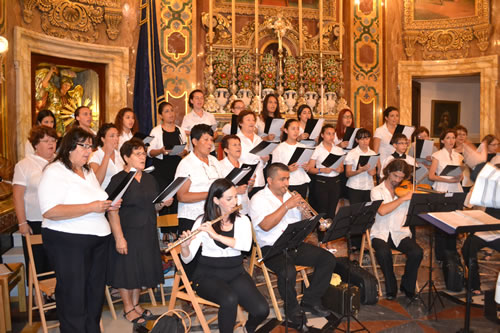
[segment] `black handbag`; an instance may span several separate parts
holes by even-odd
[[[155,322],[152,329],[149,333],[182,333],[189,332],[191,325],[191,320],[189,316],[185,311],[181,310],[169,310],[161,315]],[[188,325],[186,325],[184,317],[188,320]]]

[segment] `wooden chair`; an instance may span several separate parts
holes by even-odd
[[[28,296],[28,322],[31,327],[33,320],[33,310],[38,309],[41,321],[43,332],[47,333],[49,328],[54,328],[59,326],[59,322],[48,326],[45,316],[45,312],[56,308],[56,303],[52,302],[45,304],[43,303],[42,292],[49,296],[53,295],[55,293],[56,281],[55,277],[48,278],[43,280],[39,280],[40,277],[55,276],[55,271],[37,274],[36,270],[34,257],[32,249],[32,245],[39,245],[43,244],[42,235],[30,235],[26,235],[26,239],[29,261],[29,281],[28,285],[29,289]],[[33,306],[33,289],[34,287],[37,305]]]
[[[263,274],[265,282],[256,283],[257,288],[263,285],[266,285],[272,304],[276,317],[279,321],[283,321],[283,319],[279,308],[279,304],[283,302],[278,302],[273,288],[277,287],[276,279],[272,280],[270,277],[269,272],[274,273],[266,267],[262,259],[263,257],[261,249],[256,240],[255,233],[252,228],[252,232],[254,243],[250,257],[249,266],[249,270],[248,272],[250,276],[253,276],[254,268],[256,267],[260,268]],[[310,284],[307,275],[307,266],[296,266],[296,271],[301,275],[295,282],[302,281],[305,287],[308,288]],[[298,295],[299,298],[303,295]]]
[[[177,298],[191,303],[202,328],[204,333],[210,333],[211,331],[209,325],[217,319],[216,315],[208,321],[205,317],[202,310],[201,305],[205,305],[218,308],[219,306],[216,304],[200,297],[195,293],[187,276],[182,265],[179,255],[180,248],[178,246],[170,251],[170,255],[171,255],[177,270],[175,276],[168,308],[169,311],[174,309]],[[241,310],[241,306],[238,306],[238,312],[237,317],[239,321],[235,327],[244,326],[246,321]],[[179,286],[182,279],[183,286]]]
[[[166,214],[168,215],[158,216],[157,219],[157,226],[158,228],[163,227],[173,227],[178,226],[178,221],[177,214]],[[161,285],[160,292],[161,296],[162,304],[164,307],[166,305],[164,288]],[[167,254],[162,256],[164,262],[169,262],[167,261],[173,260],[172,259],[171,255]],[[165,275],[164,278],[167,279],[171,279],[175,278],[173,276]]]
[[[363,263],[363,256],[366,242],[369,251],[370,259],[370,265],[372,269],[374,275],[377,280],[379,287],[379,295],[381,298],[382,294],[381,281],[385,280],[383,279],[383,273],[381,278],[378,273],[380,266],[376,264],[375,256],[370,237],[370,233],[369,230],[366,230],[362,237],[361,247],[360,252],[359,261],[360,267],[366,267]],[[405,261],[398,261],[398,258],[401,258],[405,256],[403,253],[395,249],[391,249],[391,253],[393,257],[393,266],[396,270],[397,267],[405,267]],[[416,291],[420,291],[419,285],[417,280],[416,283]],[[400,279],[397,274],[397,279],[400,280]]]

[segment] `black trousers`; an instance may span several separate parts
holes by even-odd
[[[45,249],[56,272],[57,283],[55,292],[58,316],[60,323],[60,332],[65,333],[101,333],[99,327],[104,299],[107,257],[108,253],[110,236],[100,237],[92,235],[81,235],[55,231],[47,228],[42,228],[42,233]]]
[[[42,244],[38,245],[33,245],[32,250],[35,262],[35,267],[37,274],[48,272],[53,270],[50,264],[49,259],[44,248]],[[22,239],[23,253],[24,253],[26,272],[26,283],[29,284],[29,258],[26,239],[23,235]],[[37,221],[27,221],[33,232],[33,235],[37,235],[41,234],[41,222]],[[40,277],[39,280],[53,277],[52,275],[45,277]]]
[[[232,332],[236,321],[238,304],[240,305],[250,314],[246,323],[246,328],[249,333],[254,332],[258,325],[267,318],[269,311],[269,306],[264,296],[260,293],[252,279],[246,271],[229,282],[217,277],[211,276],[200,279],[196,287],[198,295],[219,305],[218,318],[219,331],[222,333]]]
[[[316,205],[318,213],[325,213],[327,218],[334,218],[336,210],[337,205],[340,198],[340,187],[341,181],[339,176],[335,177],[316,176],[316,183],[314,188],[315,192]]]
[[[307,198],[307,194],[309,186],[309,183],[303,183],[305,184],[297,185],[290,185],[289,187],[289,191],[291,192],[295,191],[297,192],[305,199]]]
[[[471,288],[474,290],[480,290],[480,280],[479,269],[477,259],[477,254],[482,248],[487,247],[491,248],[497,251],[500,251],[500,238],[492,241],[488,242],[475,235],[470,235],[466,239],[462,248],[462,252],[465,264],[468,265],[469,263],[469,259],[473,259],[472,260],[470,268]]]
[[[387,242],[377,238],[372,238],[372,245],[376,252],[375,254],[378,262],[383,272],[385,278],[386,294],[397,294],[397,281],[394,272],[392,255],[391,250],[392,248],[404,253],[407,257],[404,274],[401,281],[401,287],[405,289],[407,292],[414,293],[416,284],[418,271],[423,255],[423,250],[412,238],[408,237],[405,238],[400,242],[398,247],[395,246],[390,235]]]
[[[277,255],[265,260],[266,266],[276,273],[278,278],[278,290],[282,299],[287,300],[286,309],[288,315],[292,315],[299,310],[299,305],[297,301],[297,294],[295,288],[296,274],[295,265],[302,265],[314,268],[314,272],[310,281],[310,286],[305,291],[302,301],[308,304],[313,305],[321,304],[321,298],[327,289],[336,263],[334,255],[323,249],[303,242],[297,249],[288,251],[287,265],[285,267],[285,258],[284,254]],[[271,248],[269,245],[262,248],[263,255],[265,256]],[[288,284],[285,283],[288,278]]]

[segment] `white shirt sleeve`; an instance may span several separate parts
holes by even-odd
[[[45,170],[42,175],[38,190],[38,194],[39,198],[40,208],[42,215],[49,210],[58,205],[65,202],[67,188],[65,185],[66,183],[64,178],[64,174],[61,174],[56,166],[57,165],[49,165]]]
[[[18,185],[26,187],[28,182],[27,180],[27,176],[24,169],[22,164],[21,161],[15,165],[13,179],[12,181],[13,185]]]
[[[234,249],[242,251],[249,251],[251,247],[252,243],[252,229],[251,224],[247,216],[241,216],[238,221],[240,223],[236,223],[234,227],[236,229],[234,230],[235,244]]]
[[[205,234],[205,232],[201,232],[192,239],[190,244],[189,247],[190,252],[189,256],[185,257],[183,256],[181,251],[181,258],[183,262],[187,264],[191,262],[193,259],[198,250],[201,245],[202,240],[203,236],[202,234]],[[200,227],[201,223],[202,217],[199,217],[195,222],[193,226],[191,231],[194,231]]]

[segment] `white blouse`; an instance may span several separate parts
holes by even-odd
[[[15,165],[14,174],[12,183],[15,185],[19,185],[25,187],[24,198],[24,204],[26,220],[31,221],[42,221],[43,219],[40,208],[38,197],[38,188],[44,167],[48,164],[48,161],[38,155],[32,154],[27,156]]]
[[[375,221],[371,228],[370,235],[371,239],[377,238],[387,242],[390,234],[396,248],[402,240],[407,237],[411,237],[411,232],[409,227],[404,227],[404,222],[405,224],[410,201],[405,201],[390,213],[383,216],[376,214]],[[371,201],[383,200],[383,204],[389,203],[397,199],[397,196],[392,197],[384,182],[383,182],[371,190]]]
[[[67,169],[59,160],[46,167],[41,178],[38,190],[38,196],[42,215],[43,214],[58,205],[87,204],[97,200],[107,200],[108,195],[101,187],[93,171],[84,171],[84,179],[71,170]],[[51,220],[45,217],[42,223],[42,227],[61,232],[76,234],[83,234],[99,236],[105,236],[111,233],[110,227],[104,213],[97,213],[93,212],[78,217],[59,220]]]
[[[286,142],[281,142],[272,153],[272,159],[273,163],[278,162],[288,165],[289,161],[297,147],[307,147],[301,143],[296,143],[295,145],[291,145]],[[303,168],[299,166],[297,170],[290,172],[290,177],[289,184],[292,186],[300,185],[311,182],[307,172]]]
[[[202,192],[208,192],[211,185],[215,180],[222,177],[219,162],[214,156],[208,154],[209,165],[200,160],[192,151],[186,157],[181,160],[176,169],[175,178],[180,177],[190,177],[191,184],[188,191],[193,193]],[[204,206],[205,200],[191,203],[178,202],[178,218],[183,218],[192,220],[196,220],[204,211]]]
[[[323,144],[323,142],[321,142],[315,149],[315,150],[312,156],[311,155],[311,160],[315,160],[315,167],[319,169],[320,168],[328,168],[322,164],[321,163],[327,158],[330,153],[337,155],[343,155],[344,153],[343,149],[332,144],[332,148],[329,152],[327,149]],[[339,175],[339,173],[335,171],[331,171],[331,172],[327,174],[320,172],[318,174],[319,176],[330,177],[335,177]]]
[[[432,158],[438,160],[438,165],[436,171],[436,175],[440,176],[439,175],[444,168],[448,165],[462,165],[463,161],[463,156],[454,150],[452,150],[451,158],[446,148],[443,148],[438,151],[432,154]],[[455,183],[450,183],[435,181],[433,185],[433,189],[437,191],[444,192],[463,192],[462,186],[459,182]],[[444,178],[449,179],[454,178],[449,176],[441,176]]]
[[[271,229],[267,231],[262,230],[259,225],[265,217],[273,213],[283,205],[292,195],[288,192],[283,195],[283,202],[273,194],[266,184],[266,187],[255,194],[250,201],[250,215],[255,231],[257,242],[261,247],[273,245],[275,242],[281,235],[289,224],[295,223],[301,221],[301,213],[298,208],[289,209],[280,222]]]
[[[366,171],[353,176],[348,177],[346,185],[347,187],[358,190],[370,190],[374,187],[373,181],[373,177]],[[368,148],[368,152],[363,152],[359,146],[351,150],[347,155],[344,164],[347,166],[344,168],[351,168],[354,172],[359,160],[359,157],[363,155],[377,155],[374,151]]]
[[[131,130],[129,133],[122,132],[122,133],[119,137],[118,150],[117,148],[118,152],[122,146],[124,142],[128,141],[133,138],[133,134]]]
[[[263,172],[264,168],[267,163],[262,161],[262,159],[257,155],[249,153],[253,148],[259,144],[263,140],[257,135],[253,133],[253,141],[241,132],[236,135],[240,138],[242,151],[241,154],[240,161],[246,164],[257,164],[255,175],[256,179],[255,180],[254,187],[262,187],[265,185],[265,181]]]
[[[248,214],[249,199],[248,195],[248,191],[243,194],[239,194],[237,195],[238,199],[238,205],[242,205],[242,209],[239,211],[243,214]],[[234,168],[233,164],[229,161],[228,157],[225,157],[223,160],[219,161],[221,169],[222,176],[225,177],[231,172]],[[243,164],[240,159],[239,161],[239,168]]]
[[[392,138],[393,134],[391,134],[387,127],[387,125],[385,122],[382,126],[377,128],[373,136],[374,138],[378,138],[381,140],[380,145],[379,152],[380,156],[380,160],[383,161],[396,150],[390,142]]]
[[[115,162],[110,157],[106,171],[105,176],[101,185],[101,189],[106,189],[112,177],[119,172],[123,170],[124,166],[124,163],[119,152],[116,149],[114,152],[114,156]],[[92,154],[89,160],[89,164],[94,163],[101,165],[105,154],[101,147],[97,147],[99,148],[94,152]]]
[[[247,216],[243,215],[236,217],[233,227],[234,229],[234,234],[235,244],[234,248],[228,247],[225,248],[219,247],[206,231],[201,232],[193,238],[189,246],[190,254],[187,258],[181,255],[183,262],[187,264],[192,261],[200,246],[202,247],[202,256],[215,258],[234,257],[241,255],[241,251],[249,251],[252,244],[252,229],[250,221]],[[200,216],[195,222],[191,231],[193,231],[199,228],[202,222],[202,217]]]
[[[23,156],[27,157],[29,155],[33,155],[35,154],[35,150],[33,146],[29,140],[26,140],[25,145],[25,155]]]
[[[153,150],[160,149],[164,147],[163,138],[163,131],[161,125],[158,125],[151,130],[150,134],[153,138],[151,142],[147,149],[148,156],[151,157],[150,153],[152,149]],[[187,143],[187,137],[184,130],[183,131],[180,127],[176,126],[180,133],[180,140],[181,144],[183,144]],[[154,157],[161,160],[163,160],[163,154],[158,155]],[[186,150],[190,147],[186,146]]]

